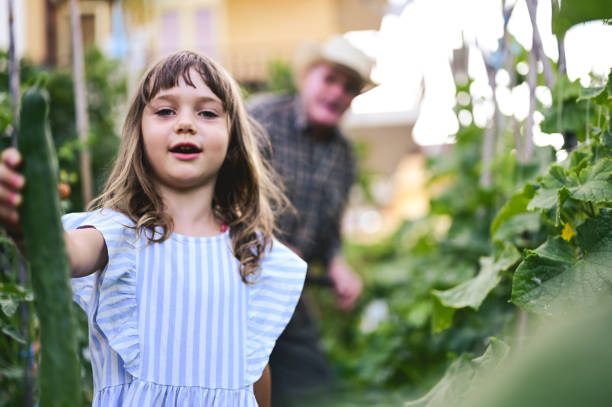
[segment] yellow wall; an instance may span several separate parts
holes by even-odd
[[[265,78],[268,61],[272,59],[291,60],[296,47],[301,43],[308,40],[319,41],[338,31],[334,0],[289,1],[285,0],[226,0],[224,9],[223,63],[238,80],[256,81]]]
[[[228,23],[226,39],[229,44],[291,43],[307,40],[321,40],[337,30],[335,0],[288,1],[284,0],[226,0],[225,5],[226,19]]]
[[[30,59],[33,63],[38,64],[44,62],[46,56],[45,9],[45,0],[26,0],[25,17],[26,21],[25,22],[25,56]]]

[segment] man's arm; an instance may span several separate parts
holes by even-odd
[[[356,166],[353,152],[349,148],[347,162],[351,169],[346,173],[342,182],[343,188],[343,199],[342,208],[336,219],[329,227],[327,231],[328,235],[328,244],[326,254],[327,268],[328,274],[332,282],[337,295],[338,306],[344,310],[349,310],[354,307],[363,289],[363,284],[360,276],[352,270],[345,260],[342,254],[341,231],[341,221],[344,210],[348,202],[349,193],[356,177]]]

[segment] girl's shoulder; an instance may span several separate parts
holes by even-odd
[[[272,279],[293,280],[294,284],[301,287],[305,278],[307,266],[306,262],[299,257],[296,253],[278,240],[274,239],[271,248],[268,249],[262,259],[261,265],[258,271],[252,275],[250,282],[256,283],[263,279]]]
[[[70,230],[80,228],[94,228],[102,234],[108,248],[109,247],[128,243],[133,247],[139,239],[139,234],[134,226],[135,224],[128,216],[118,211],[108,208],[103,208],[88,212],[79,212],[67,214],[62,217],[62,222],[65,230]]]
[[[61,217],[65,228],[69,230],[77,228],[90,226],[98,228],[102,227],[105,229],[109,227],[122,228],[131,228],[134,226],[134,222],[126,215],[116,210],[108,208],[103,208],[85,212],[72,212]]]

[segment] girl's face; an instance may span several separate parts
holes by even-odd
[[[229,143],[228,120],[221,101],[209,88],[198,73],[193,68],[190,72],[190,77],[195,87],[190,86],[181,79],[176,87],[159,91],[146,106],[143,113],[141,124],[145,154],[157,180],[165,187],[182,190],[197,188],[215,182],[217,174],[225,158]]]

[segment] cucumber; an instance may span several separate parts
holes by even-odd
[[[68,257],[64,241],[60,202],[58,194],[58,165],[47,121],[48,110],[46,94],[40,88],[29,88],[23,95],[21,107],[18,146],[23,158],[26,186],[23,192],[23,204],[20,211],[20,216],[25,239],[25,246],[30,266],[35,308],[40,323],[41,353],[39,371],[40,407],[72,407],[81,405],[80,376],[80,366],[77,354],[76,323],[72,301],[72,290],[69,282],[70,272]]]

